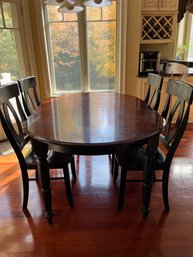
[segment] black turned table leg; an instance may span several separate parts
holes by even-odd
[[[45,207],[45,215],[48,220],[48,224],[52,224],[52,216],[53,218],[52,205],[51,193],[50,182],[50,177],[48,164],[47,160],[48,146],[40,141],[32,140],[32,144],[34,152],[37,157],[37,165],[39,176],[40,181],[41,185],[41,190],[43,194],[43,198]]]
[[[159,139],[159,135],[156,135],[148,140],[148,142],[145,154],[144,169],[144,175],[143,194],[143,209],[142,207],[143,217],[146,219],[150,211],[150,207],[149,207],[151,195],[152,179],[155,169],[155,156],[158,145]]]

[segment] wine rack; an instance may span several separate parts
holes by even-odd
[[[142,43],[149,43],[151,40],[154,44],[157,40],[157,42],[171,42],[173,38],[173,32],[174,22],[175,16],[173,15],[142,15],[142,32],[141,39]]]

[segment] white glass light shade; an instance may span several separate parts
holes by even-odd
[[[82,3],[86,6],[89,7],[103,7],[111,5],[112,1],[111,3],[111,0],[86,0]]]
[[[71,0],[67,0],[58,8],[58,12],[69,13],[76,13],[80,12],[84,10],[84,7],[78,4],[76,4],[76,1]]]

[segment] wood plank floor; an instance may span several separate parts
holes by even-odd
[[[22,187],[19,167],[14,158],[7,156],[0,158],[0,257],[53,257],[59,257],[63,256],[70,257],[106,257],[110,256],[115,257],[125,256],[140,257],[193,257],[193,125],[188,128],[172,162],[169,191],[171,209],[169,213],[164,212],[161,193],[161,183],[156,183],[153,187],[151,202],[151,211],[146,221],[141,216],[142,194],[142,183],[133,183],[127,184],[126,200],[122,212],[117,211],[118,195],[118,185],[113,184],[110,173],[108,156],[89,157],[80,155],[78,166],[78,180],[72,184],[74,200],[74,209],[70,208],[65,197],[65,188],[61,180],[51,182],[54,214],[53,224],[49,225],[44,217],[40,191],[36,182],[30,182],[29,217],[25,216],[21,209],[22,196]]]

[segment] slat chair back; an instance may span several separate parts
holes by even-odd
[[[155,165],[155,173],[152,179],[152,182],[159,181],[157,182],[162,182],[162,191],[163,199],[165,210],[169,211],[168,186],[170,168],[174,155],[179,144],[184,134],[188,121],[190,109],[193,99],[193,86],[189,84],[182,81],[169,80],[167,85],[167,89],[166,93],[167,95],[164,108],[162,114],[163,118],[165,118],[166,124],[163,131],[160,135],[160,146],[157,150],[155,157],[156,158]],[[125,186],[126,182],[135,182],[139,181],[143,182],[143,179],[130,179],[127,177],[127,171],[143,171],[144,166],[144,162],[145,148],[143,147],[138,148],[134,147],[123,156],[121,153],[116,155],[116,159],[118,163],[121,167],[121,182],[120,186],[119,199],[119,209],[121,210],[124,204]],[[118,169],[116,165],[113,172],[114,182],[116,181],[118,174]],[[156,178],[156,171],[163,170],[162,178]]]
[[[28,174],[28,170],[37,170],[37,162],[36,157],[33,152],[31,147],[28,152],[25,156],[24,156],[22,151],[27,144],[30,143],[30,137],[25,133],[25,129],[22,122],[26,120],[24,111],[22,105],[20,101],[20,94],[19,87],[17,82],[12,82],[0,87],[0,120],[5,133],[7,137],[17,156],[20,166],[23,184],[23,210],[27,209],[28,198],[29,194],[29,180],[37,180],[37,177],[33,178],[29,178]],[[73,201],[70,182],[69,177],[69,173],[68,166],[69,160],[73,158],[73,156],[67,156],[63,154],[53,152],[55,154],[49,154],[47,158],[49,169],[63,169],[63,178],[65,183],[66,189],[66,193],[69,204],[73,207]],[[51,179],[59,179],[56,177],[51,177]]]
[[[187,125],[189,117],[190,107],[193,100],[193,96],[192,85],[182,81],[169,80],[168,83],[166,92],[167,96],[164,108],[162,112],[162,117],[166,119],[166,125],[164,130],[160,137],[161,142],[162,142],[168,151],[167,158],[172,159],[176,149],[183,135]]]
[[[1,122],[6,135],[15,152],[17,156],[19,161],[23,164],[25,161],[23,156],[21,152],[25,146],[30,140],[30,139],[25,133],[22,125],[21,120],[24,120],[26,117],[20,102],[19,97],[20,94],[17,82],[12,82],[0,88],[0,102],[1,106],[0,113]]]
[[[36,110],[41,103],[37,92],[37,86],[35,76],[29,76],[31,77],[26,77],[22,79],[18,80],[19,87],[21,94],[22,102],[26,115],[29,116]],[[71,162],[71,168],[72,174],[74,179],[76,179],[76,175],[75,160],[74,155]]]
[[[149,73],[148,74],[148,82],[146,94],[144,100],[150,107],[156,111],[158,110],[160,102],[161,91],[163,82],[163,77],[157,74]]]
[[[163,77],[157,74],[152,73],[148,73],[148,80],[146,94],[144,100],[144,102],[154,110],[157,111],[159,107],[160,102],[161,92],[163,81]],[[112,171],[115,169],[117,169],[117,164],[115,159],[115,155],[113,153],[110,159],[111,159],[111,173],[115,173]],[[116,167],[114,167],[115,165]]]
[[[37,86],[35,76],[31,76],[22,79],[18,81],[21,93],[22,98],[22,102],[26,113],[28,117],[41,103],[40,100],[38,96],[37,90]]]

